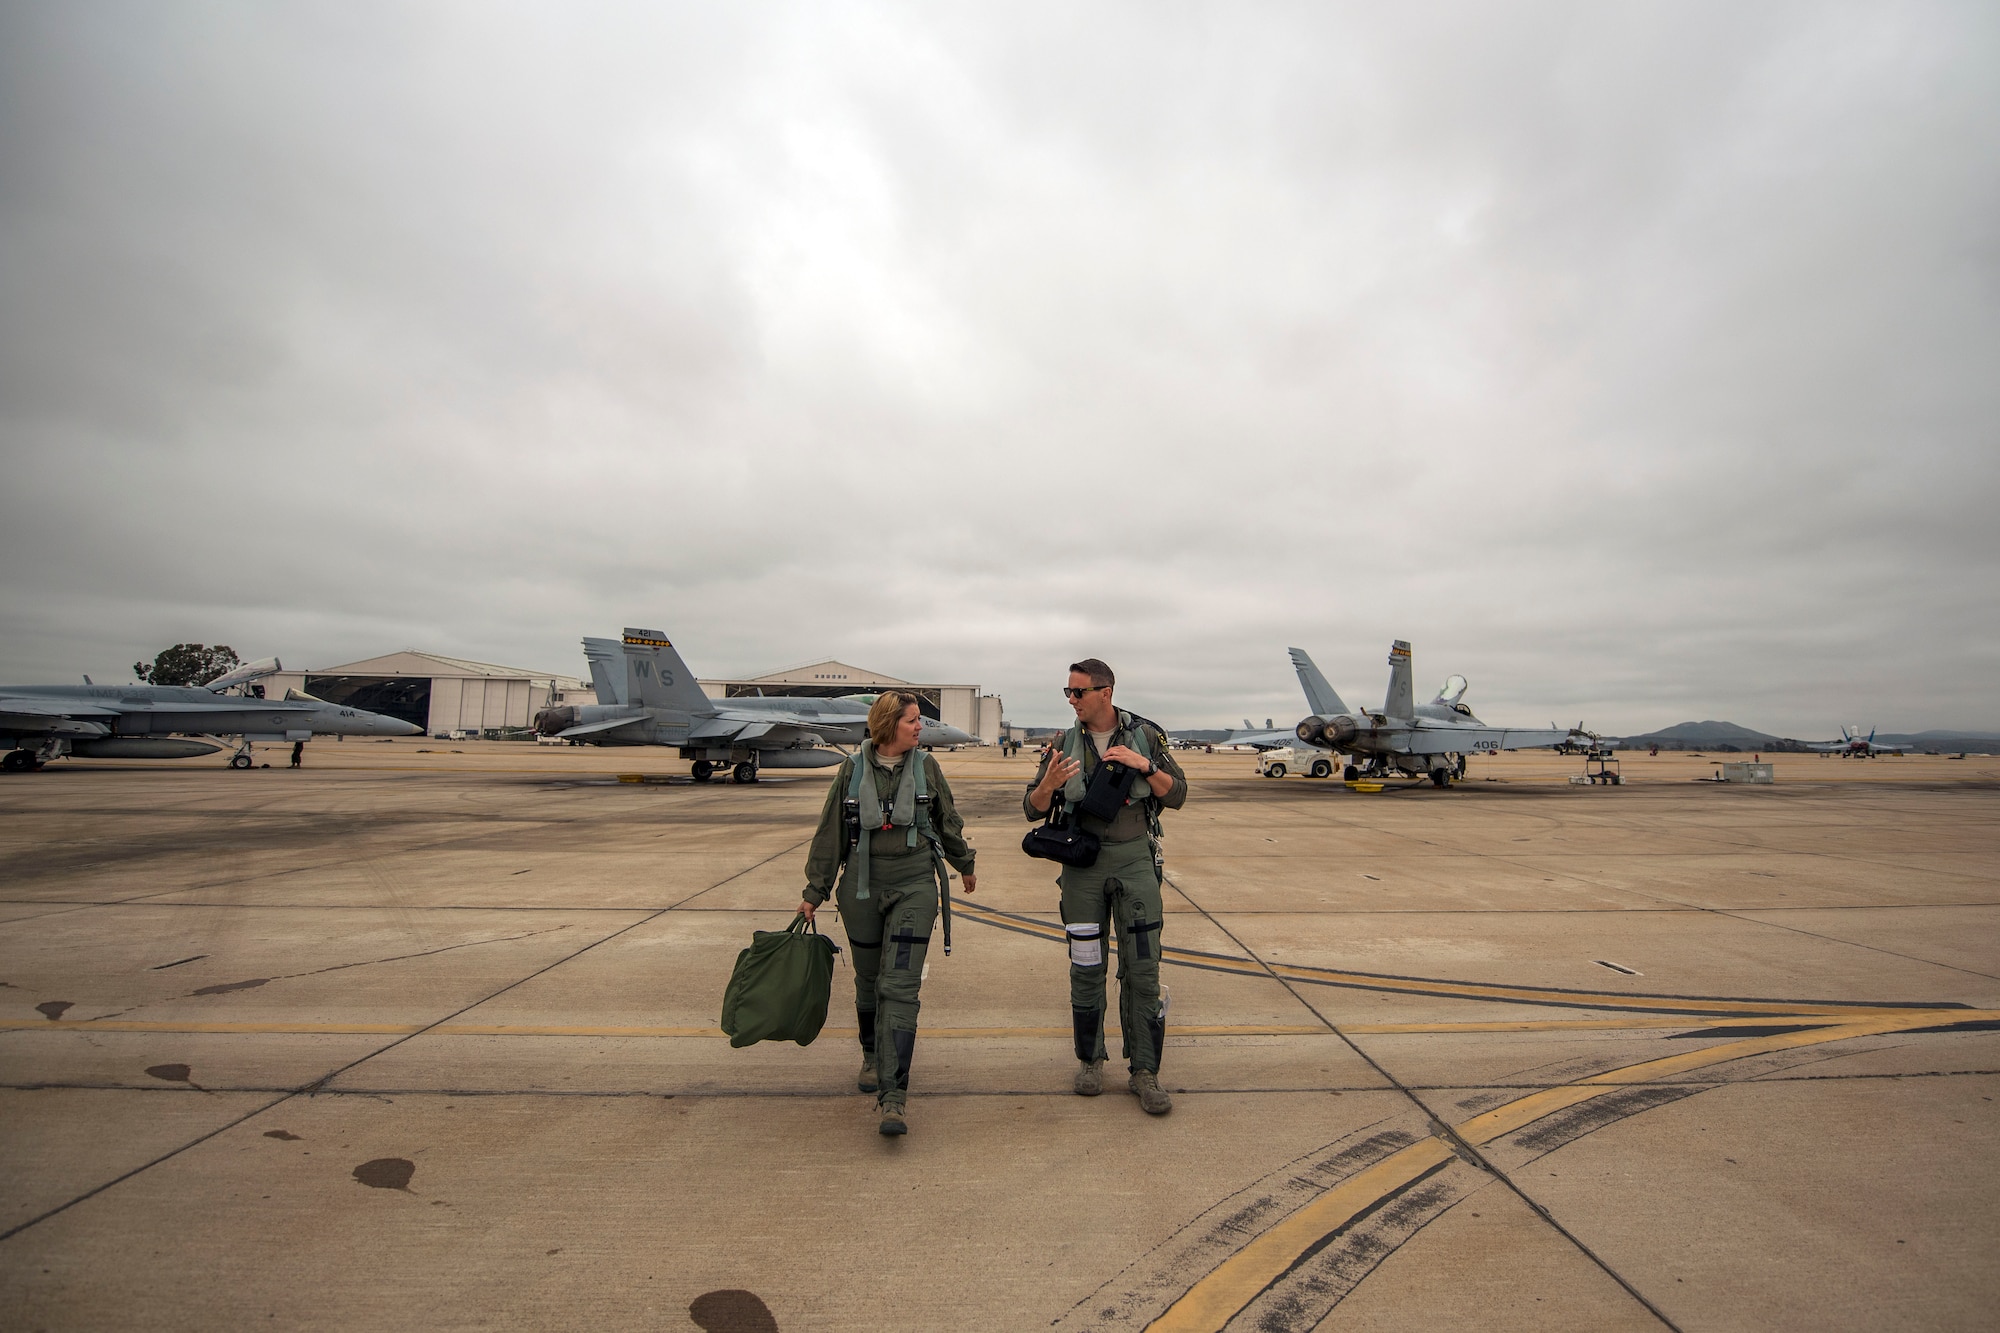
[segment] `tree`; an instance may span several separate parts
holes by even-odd
[[[197,686],[219,677],[242,663],[232,647],[220,644],[211,648],[198,643],[182,643],[160,651],[151,664],[135,662],[132,669],[139,680],[150,684],[169,686]]]

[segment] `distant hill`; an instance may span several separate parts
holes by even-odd
[[[1746,728],[1730,722],[1710,720],[1685,722],[1650,733],[1622,738],[1622,743],[1627,746],[1660,744],[1678,747],[1701,746],[1776,744],[1781,738]]]

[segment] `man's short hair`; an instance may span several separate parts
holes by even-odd
[[[1092,657],[1070,664],[1069,671],[1086,675],[1090,679],[1093,686],[1115,686],[1115,676],[1111,668],[1103,660]]]

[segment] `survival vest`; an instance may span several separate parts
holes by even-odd
[[[885,795],[877,792],[873,741],[869,739],[852,759],[847,797],[844,802],[845,836],[842,861],[850,864],[857,899],[869,898],[870,834],[898,827],[906,827],[906,848],[916,849],[920,837],[929,842],[934,864],[943,858],[942,843],[932,824],[925,755],[919,747],[908,751],[892,792]]]
[[[1079,721],[1068,728],[1062,736],[1062,753],[1079,765],[1078,773],[1070,778],[1063,790],[1064,800],[1073,808],[1081,804],[1086,790],[1083,774],[1101,760]],[[1138,715],[1120,709],[1116,711],[1117,723],[1106,748],[1119,744],[1122,733],[1131,748],[1144,757],[1150,765],[1158,763],[1150,732],[1157,725]],[[1156,838],[1163,833],[1159,819],[1160,801],[1140,778],[1134,784],[1135,795],[1128,796],[1124,804],[1142,804],[1149,834]]]

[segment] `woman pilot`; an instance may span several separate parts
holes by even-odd
[[[801,910],[809,919],[833,891],[835,873],[841,870],[836,901],[847,936],[855,975],[857,1016],[863,1059],[857,1085],[862,1092],[877,1092],[880,1134],[891,1136],[907,1133],[906,1106],[925,956],[939,907],[939,890],[946,863],[960,871],[966,893],[975,891],[974,852],[963,839],[962,821],[937,760],[917,746],[923,722],[915,697],[893,690],[878,695],[867,715],[869,739],[840,765],[829,789],[808,858]]]

